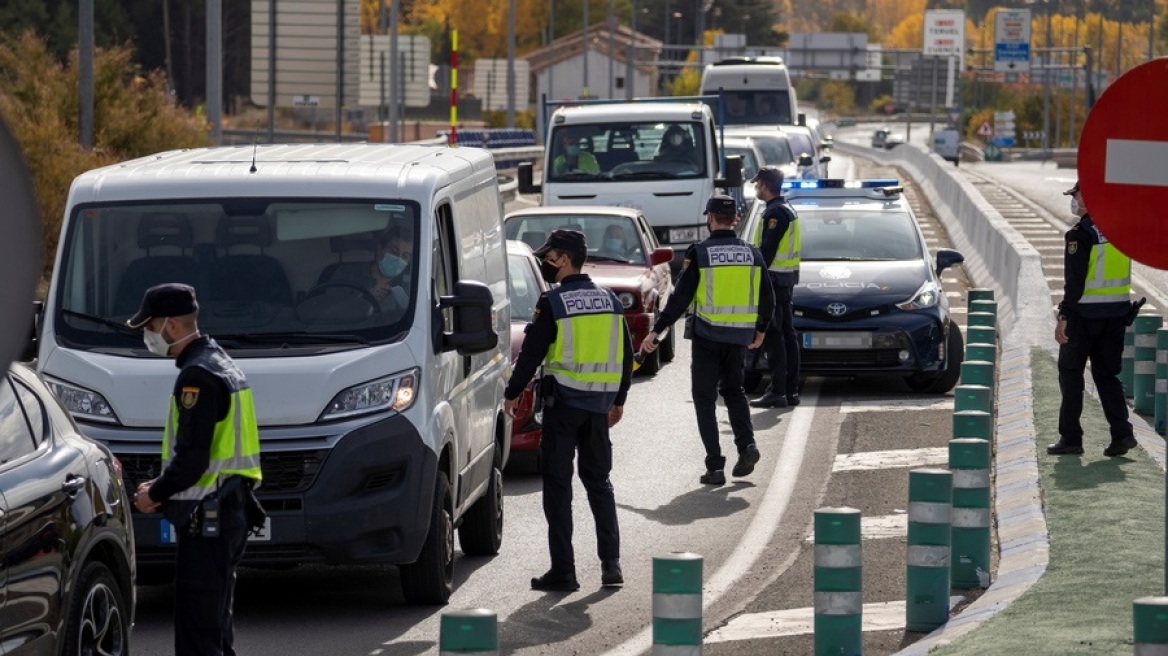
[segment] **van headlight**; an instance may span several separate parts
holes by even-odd
[[[416,399],[419,383],[419,369],[415,369],[351,387],[337,394],[321,415],[320,420],[333,420],[388,410],[400,413],[408,409]]]
[[[926,309],[934,307],[938,304],[940,297],[941,290],[932,282],[925,282],[910,299],[895,305],[900,309],[908,311]]]
[[[50,378],[46,376],[44,379],[46,384],[66,409],[78,420],[112,424],[121,424],[108,402],[100,393]]]

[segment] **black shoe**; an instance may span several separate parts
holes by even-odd
[[[786,395],[787,404],[790,406],[798,406],[801,402],[798,394]]]
[[[556,572],[551,570],[539,577],[531,578],[531,588],[535,590],[548,591],[562,591],[569,592],[579,590],[580,586],[575,575]]]
[[[1128,437],[1118,441],[1112,441],[1104,450],[1104,455],[1110,457],[1116,457],[1124,455],[1130,450],[1136,447],[1138,443],[1134,437]]]
[[[749,403],[749,406],[757,408],[784,408],[788,406],[788,401],[785,395],[776,394],[768,391],[765,395]]]
[[[726,479],[723,470],[719,469],[720,470],[709,470],[700,477],[700,483],[707,485],[725,485]]]
[[[607,587],[619,587],[623,586],[624,582],[622,571],[618,559],[602,562],[602,586]]]
[[[760,458],[760,454],[755,444],[751,444],[744,449],[739,455],[739,457],[732,471],[732,475],[736,477],[743,477],[752,473],[756,464]]]
[[[1059,441],[1047,446],[1047,453],[1051,455],[1080,455],[1084,453],[1082,445],[1077,445],[1069,444],[1060,439]]]

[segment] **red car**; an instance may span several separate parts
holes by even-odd
[[[513,364],[517,360],[524,337],[524,329],[531,320],[538,299],[550,287],[539,275],[538,265],[531,248],[521,242],[507,241],[508,267],[508,286],[511,305],[511,359]],[[541,375],[537,374],[528,385],[519,399],[518,417],[514,419],[511,437],[511,462],[516,466],[526,469],[538,469],[538,455],[542,432],[539,413],[534,412],[534,390]]]
[[[638,347],[665,306],[673,287],[669,264],[673,257],[673,250],[660,246],[643,213],[636,209],[611,206],[558,206],[517,210],[506,215],[505,224],[507,239],[522,241],[533,249],[538,248],[552,230],[563,228],[575,229],[584,232],[588,246],[588,255],[584,270],[598,284],[612,289],[621,300],[633,339],[634,348]],[[643,362],[638,373],[652,375],[659,370],[661,363],[672,360],[674,353],[674,331],[670,331],[662,346]]]

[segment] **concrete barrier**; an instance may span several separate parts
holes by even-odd
[[[834,147],[839,152],[899,167],[915,180],[946,229],[953,245],[965,255],[964,269],[975,285],[994,290],[998,305],[998,329],[1013,342],[1030,346],[1048,347],[1055,327],[1049,289],[1037,250],[988,203],[957,167],[913,144],[905,144],[887,152],[838,141]]]

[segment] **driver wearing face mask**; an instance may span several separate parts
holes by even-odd
[[[599,173],[600,169],[598,162],[593,154],[579,147],[579,137],[560,131],[557,140],[559,154],[554,158],[552,171],[554,175],[561,175],[573,172]]]
[[[624,259],[628,257],[628,242],[625,230],[620,226],[613,223],[606,227],[600,249],[600,253],[606,255],[615,256]]]
[[[390,229],[383,233],[379,239],[377,254],[369,270],[369,275],[364,286],[378,299],[394,298],[400,308],[408,305],[408,295],[406,291],[409,287],[411,274],[412,244],[404,232],[398,229]]]

